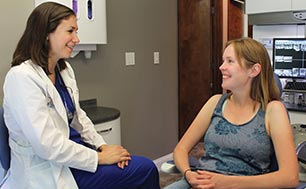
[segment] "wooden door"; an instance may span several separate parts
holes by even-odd
[[[244,17],[243,13],[244,1],[245,0],[233,1],[232,0],[228,2],[228,40],[230,40],[242,37],[243,35],[243,21]]]
[[[244,0],[234,1],[236,0],[192,0],[178,0],[178,42],[179,46],[178,53],[179,83],[179,138],[181,138],[203,105],[213,94],[222,93],[221,83],[222,79],[221,74],[218,68],[222,63],[223,46],[224,41],[242,37],[243,35],[243,8]],[[227,7],[227,15],[223,15],[223,6]],[[227,27],[222,26],[226,17]],[[225,28],[224,33],[227,33],[226,39],[224,39],[223,30]],[[249,36],[253,34],[249,33]]]
[[[222,53],[222,11],[220,11],[222,6],[220,0],[178,0],[178,47],[179,45],[178,54],[179,84],[179,138],[181,138],[203,105],[213,94],[222,92],[221,87],[221,75],[218,68],[221,63]]]

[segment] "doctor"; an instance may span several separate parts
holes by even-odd
[[[145,157],[133,156],[124,148],[118,145],[107,145],[103,139],[95,130],[93,124],[79,105],[79,93],[73,70],[65,58],[69,58],[74,47],[79,41],[77,34],[78,27],[76,17],[72,10],[58,3],[46,2],[35,8],[29,17],[26,28],[13,55],[12,67],[7,74],[4,85],[4,116],[9,132],[9,142],[11,150],[11,164],[10,169],[3,183],[2,188],[26,189],[78,189],[122,189],[126,188],[133,189],[159,189],[159,181],[158,172],[153,162]]]

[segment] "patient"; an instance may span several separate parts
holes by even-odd
[[[224,188],[239,189],[243,188],[252,189],[285,188],[290,188],[298,186],[298,164],[294,146],[292,130],[290,125],[285,107],[279,100],[279,91],[277,86],[273,77],[273,72],[267,51],[263,45],[256,41],[250,38],[243,38],[230,41],[226,44],[223,55],[223,63],[219,68],[222,74],[222,88],[229,92],[212,96],[202,108],[186,132],[177,145],[174,150],[174,160],[177,167],[184,175],[184,178],[166,187],[165,189],[206,189],[210,188],[219,189]],[[194,145],[204,136],[205,155],[201,159],[203,163],[195,169],[191,169],[188,160],[188,154]],[[279,169],[273,172],[270,168],[271,159],[275,152]]]
[[[79,92],[73,70],[69,63],[64,60],[69,58],[75,45],[79,43],[77,32],[78,28],[76,15],[70,8],[56,3],[48,2],[42,4],[35,8],[28,19],[26,28],[19,42],[13,55],[12,66],[6,76],[4,84],[4,118],[9,131],[9,140],[11,151],[11,165],[2,189],[83,189],[159,189],[159,176],[156,166],[150,159],[139,156],[132,156],[124,147],[117,145],[107,145],[102,136],[97,133],[93,124],[79,105]]]

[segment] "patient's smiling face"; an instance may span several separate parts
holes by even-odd
[[[238,60],[233,45],[229,45],[224,51],[223,56],[223,62],[221,66],[219,68],[222,74],[222,88],[228,90],[234,90],[238,89],[243,88],[246,84],[251,78],[249,76],[249,69],[248,69],[243,66],[244,64],[243,60]]]

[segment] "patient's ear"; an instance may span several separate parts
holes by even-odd
[[[249,72],[250,77],[256,77],[261,71],[261,65],[259,63],[255,63],[257,64],[254,64],[250,70],[250,74]]]

